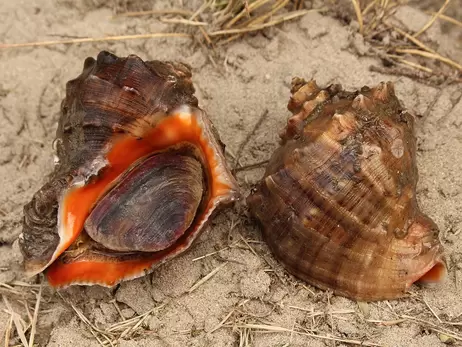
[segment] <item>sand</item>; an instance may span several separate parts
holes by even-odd
[[[214,64],[209,59],[208,52],[187,38],[143,40],[0,50],[0,95],[0,283],[19,281],[38,284],[40,279],[25,279],[20,268],[21,257],[16,240],[21,230],[22,207],[42,184],[53,167],[52,145],[66,82],[80,73],[85,58],[106,49],[122,56],[133,53],[145,59],[181,60],[191,65],[200,105],[207,111],[231,153],[237,153],[246,137],[267,110],[260,126],[241,152],[241,166],[266,160],[277,146],[278,132],[284,125],[288,114],[286,107],[292,75],[316,79],[319,84],[340,83],[349,90],[387,80],[394,81],[397,94],[409,110],[416,115],[419,171],[418,198],[423,211],[436,220],[447,255],[450,273],[444,284],[429,288],[413,287],[409,298],[387,302],[362,304],[318,290],[291,277],[272,256],[262,240],[258,227],[249,219],[243,203],[218,215],[189,251],[155,270],[152,274],[109,289],[98,287],[72,287],[58,293],[44,285],[35,341],[40,346],[100,346],[88,327],[77,315],[71,305],[84,314],[93,325],[103,330],[116,323],[149,312],[137,330],[118,341],[122,347],[143,346],[261,346],[348,346],[344,342],[282,331],[266,331],[246,324],[264,324],[347,340],[365,341],[385,346],[418,347],[442,346],[445,337],[430,327],[435,324],[460,334],[460,325],[443,324],[438,321],[460,322],[462,318],[462,195],[462,93],[460,85],[431,86],[402,76],[384,75],[370,70],[370,66],[381,66],[381,61],[366,54],[370,49],[352,28],[332,18],[311,12],[298,21],[273,28],[217,49]],[[104,1],[54,1],[2,1],[0,8],[0,36],[3,42],[25,42],[62,38],[170,31],[175,28],[150,18],[110,19],[114,4],[106,6]],[[455,58],[461,56],[460,45],[450,43],[437,22],[427,33]],[[263,173],[262,167],[238,172],[239,183],[246,194]],[[398,15],[410,19],[410,25],[420,27],[430,17],[418,10],[405,6]],[[10,321],[4,301],[0,301],[0,344],[4,344],[5,332]],[[7,301],[28,322],[26,310],[14,296]],[[116,2],[118,10],[143,8],[143,1],[135,6],[130,1]],[[219,266],[218,271],[206,282],[190,293],[190,287]],[[162,1],[158,7],[179,7],[180,1]],[[11,344],[21,345],[16,333],[12,331]],[[221,249],[219,253],[199,259],[194,259]]]

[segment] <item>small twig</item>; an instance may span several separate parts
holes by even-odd
[[[28,341],[27,340],[25,336],[24,329],[21,323],[19,315],[14,311],[13,310],[9,302],[6,297],[7,296],[3,296],[3,298],[5,305],[9,311],[10,315],[15,327],[19,337],[24,347],[29,347]]]
[[[244,28],[220,30],[210,33],[209,32],[209,36],[216,36],[234,34],[241,33],[245,33],[262,30],[262,29],[277,25],[277,24],[303,16],[310,12],[320,12],[325,9],[313,9],[311,10],[305,10],[295,11],[288,14],[280,17],[272,21],[266,23]]]
[[[425,67],[421,65],[407,60],[402,57],[397,55],[387,54],[386,56],[399,61],[401,63],[418,69],[429,73],[433,73],[433,70],[429,68]]]
[[[406,319],[402,319],[390,320],[386,321],[380,320],[366,319],[367,322],[375,323],[376,325],[383,326],[391,326],[396,325],[402,323],[406,321]]]
[[[440,323],[442,323],[442,321],[432,308],[430,306],[424,298],[422,298],[422,300],[425,304],[427,307]]]
[[[146,11],[128,12],[120,13],[113,16],[113,18],[124,17],[133,17],[147,15],[161,15],[172,14],[187,17],[192,16],[193,12],[187,10],[181,9],[169,9],[167,10],[150,10]]]
[[[258,255],[254,249],[250,245],[242,235],[238,232],[241,239],[246,245],[251,252],[257,257],[258,257]]]
[[[42,289],[43,279],[40,286],[39,292],[36,297],[38,297],[37,298],[34,310],[33,318],[31,324],[31,330],[29,340],[29,346],[33,347],[34,345],[34,341],[38,316],[39,309],[40,307],[40,303],[42,295]]]
[[[433,25],[433,24],[440,15],[441,14],[445,11],[451,0],[445,0],[445,2],[438,12],[431,18],[429,22],[426,23],[418,32],[413,35],[414,37],[418,37],[420,35]]]
[[[263,161],[238,167],[233,170],[234,174],[235,173],[242,171],[250,170],[261,167],[261,166],[265,165],[270,161],[268,160],[263,160]]]
[[[10,345],[10,337],[13,324],[13,318],[11,314],[9,319],[7,327],[5,331],[5,347],[9,347]]]
[[[123,40],[138,39],[157,38],[176,37],[180,37],[191,38],[191,35],[183,33],[151,33],[149,34],[139,34],[131,35],[113,36],[109,36],[98,38],[84,38],[64,40],[45,41],[39,42],[20,43],[6,44],[0,44],[0,49],[11,48],[29,47],[48,46],[62,44],[71,44],[93,42],[119,41]]]
[[[419,40],[413,36],[409,34],[397,27],[393,26],[388,26],[391,28],[396,31],[402,35],[417,46],[429,52],[437,54],[437,52],[424,44]],[[385,25],[389,25],[387,24],[385,23]]]
[[[194,262],[208,257],[219,253],[225,250],[229,249],[238,243],[238,242],[233,243],[233,244],[213,252],[205,254],[205,255],[197,257],[193,259],[192,258],[192,262]]]
[[[223,319],[223,320],[218,323],[209,333],[212,333],[221,328],[231,316],[234,312],[236,310],[232,309]]]
[[[188,293],[191,293],[207,281],[212,277],[221,269],[228,263],[226,262],[217,267],[208,274],[201,279],[192,286],[188,291]]]
[[[244,15],[249,14],[253,11],[257,9],[269,1],[270,0],[257,0],[252,3],[246,8],[245,8],[241,11],[235,16],[227,23],[224,26],[224,28],[228,29],[230,28],[241,19]]]
[[[207,26],[208,24],[209,23],[196,21],[180,18],[161,18],[160,21],[165,23],[180,24],[195,26]]]
[[[433,330],[437,331],[438,332],[443,333],[454,338],[455,339],[462,341],[462,336],[453,331],[450,330],[439,326],[435,324],[428,321],[411,316],[406,315],[402,315],[399,317],[403,318],[426,324],[428,326]]]
[[[239,160],[242,153],[245,147],[258,130],[263,123],[267,116],[269,112],[268,109],[265,109],[255,124],[251,132],[247,134],[246,138],[244,140],[240,145],[236,154],[236,159],[234,165],[234,169],[236,169],[239,163]]]
[[[282,332],[293,333],[314,338],[345,343],[354,345],[374,347],[380,347],[384,345],[363,341],[350,339],[346,339],[333,336],[319,335],[295,330],[282,327],[260,324],[236,324],[234,325],[223,325],[223,327],[234,328],[238,328],[251,329],[259,331],[274,332]]]
[[[419,50],[415,49],[406,49],[396,48],[395,50],[396,52],[401,53],[417,55],[428,58],[438,60],[447,64],[454,67],[460,71],[462,71],[462,65],[459,64],[455,62],[448,58],[442,56],[436,53],[433,53]]]
[[[363,33],[363,28],[364,30],[363,21],[362,12],[358,0],[351,0],[356,14],[359,25],[359,31],[362,36]]]
[[[456,19],[446,15],[442,14],[441,13],[438,17],[438,19],[440,19],[444,20],[448,22],[456,25],[462,27],[462,22],[457,20]],[[437,13],[435,12],[426,12],[433,15],[434,15]]]

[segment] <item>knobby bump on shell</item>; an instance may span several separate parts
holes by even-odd
[[[62,103],[55,144],[58,162],[48,181],[24,208],[23,232],[19,239],[26,271],[31,275],[45,270],[50,284],[59,287],[75,284],[96,284],[111,286],[123,280],[142,276],[158,265],[188,249],[216,209],[237,199],[239,195],[237,184],[227,167],[217,133],[207,116],[197,105],[189,67],[185,64],[160,61],[143,61],[134,54],[122,59],[103,50],[96,59],[87,58],[81,75],[67,83],[66,96]]]
[[[392,83],[382,83],[373,88],[364,87],[356,92],[343,91],[339,85],[332,85],[324,89],[319,88],[313,80],[308,82],[299,78],[294,78],[288,107],[292,114],[281,134],[281,145],[272,156],[261,181],[247,198],[249,209],[262,226],[264,237],[273,253],[292,274],[322,289],[331,289],[336,294],[359,300],[378,300],[402,297],[415,281],[432,282],[441,280],[446,270],[442,246],[439,241],[437,227],[434,222],[420,211],[416,199],[417,170],[416,165],[416,143],[413,117],[403,109],[395,95]]]

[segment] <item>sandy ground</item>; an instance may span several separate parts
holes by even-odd
[[[41,346],[98,346],[87,325],[78,318],[70,304],[83,313],[93,324],[102,329],[160,306],[143,321],[141,328],[119,341],[122,347],[143,346],[243,346],[246,340],[250,346],[348,346],[344,343],[288,332],[267,332],[238,326],[244,323],[266,324],[350,340],[366,341],[386,346],[443,346],[444,337],[431,328],[434,323],[460,334],[462,326],[441,323],[436,320],[456,322],[462,319],[462,177],[462,95],[461,86],[454,85],[438,88],[416,82],[406,77],[389,76],[370,71],[369,67],[382,65],[379,60],[363,56],[368,49],[360,37],[334,19],[313,12],[297,21],[239,41],[217,51],[216,66],[210,62],[206,51],[189,39],[159,39],[2,50],[0,56],[0,284],[24,279],[20,267],[21,256],[15,241],[21,230],[22,207],[42,184],[53,166],[52,145],[66,82],[80,73],[84,59],[104,49],[122,56],[133,53],[145,59],[183,60],[193,66],[194,80],[201,106],[208,112],[231,153],[235,153],[266,109],[267,115],[251,140],[243,149],[240,161],[243,166],[267,159],[278,144],[277,134],[288,116],[286,105],[292,76],[313,77],[322,85],[335,81],[350,89],[389,80],[394,80],[397,93],[406,107],[417,115],[418,157],[419,174],[418,196],[422,209],[436,221],[448,255],[449,275],[445,283],[434,288],[413,287],[410,298],[364,305],[317,290],[289,276],[269,253],[255,224],[247,218],[245,208],[239,206],[219,214],[189,252],[158,268],[149,276],[124,283],[113,289],[94,287],[73,287],[58,293],[45,286],[38,320],[36,342]],[[57,39],[56,35],[77,37],[168,31],[173,29],[153,19],[137,18],[110,21],[112,8],[100,6],[104,1],[2,1],[0,7],[0,36],[4,42],[21,42]],[[460,47],[449,41],[436,24],[428,34],[450,53],[460,56]],[[420,28],[429,18],[420,11],[404,7],[398,15],[409,20],[409,25]],[[263,168],[238,172],[239,182],[246,193],[262,174]],[[5,301],[0,301],[0,344],[4,344],[5,332],[11,317],[5,310]],[[219,272],[193,292],[188,292],[192,285],[220,265]],[[28,322],[26,310],[20,301],[10,298],[8,302]],[[179,6],[178,1],[163,1],[159,6]],[[193,259],[221,249],[219,253],[195,261]],[[20,344],[16,334],[12,333],[11,344]],[[394,321],[389,325],[379,325],[375,321]],[[403,315],[411,317],[399,322]],[[226,324],[216,329],[224,319]]]

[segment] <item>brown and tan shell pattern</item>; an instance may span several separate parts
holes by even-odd
[[[24,258],[25,270],[32,275],[45,270],[50,285],[59,287],[74,284],[96,284],[111,286],[123,280],[142,276],[158,265],[188,249],[203,229],[213,212],[221,206],[232,202],[239,196],[237,184],[228,168],[222,151],[223,147],[213,126],[204,111],[199,108],[191,78],[190,68],[186,64],[163,61],[145,61],[134,55],[121,58],[103,50],[96,59],[88,58],[80,75],[67,83],[65,97],[56,135],[57,165],[49,180],[33,197],[24,209],[23,233],[20,237],[20,245]]]
[[[437,228],[434,222],[420,211],[416,199],[417,169],[413,117],[403,109],[395,95],[392,83],[381,83],[373,88],[365,87],[355,92],[342,91],[340,86],[332,85],[324,89],[319,88],[315,82],[294,78],[288,109],[293,113],[281,135],[281,144],[270,160],[263,178],[247,199],[251,212],[261,224],[265,240],[274,254],[292,274],[322,289],[331,289],[336,294],[359,300],[375,300],[396,298],[405,295],[407,289],[416,281],[437,281],[444,277],[446,269]]]

